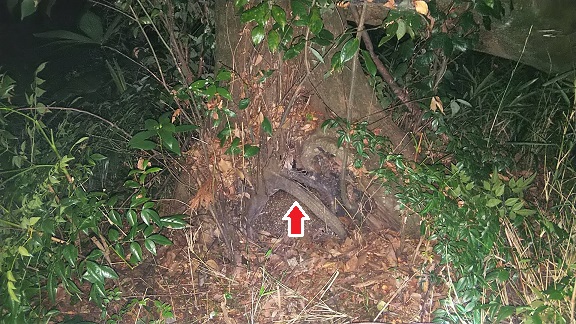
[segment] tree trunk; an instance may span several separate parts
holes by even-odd
[[[243,165],[243,170],[254,186],[246,216],[250,219],[259,213],[274,189],[286,190],[293,187],[290,177],[283,166],[295,160],[297,165],[310,170],[315,149],[319,148],[335,155],[337,159],[341,155],[335,145],[336,139],[332,133],[322,134],[320,129],[312,136],[312,132],[297,130],[298,122],[311,112],[323,112],[324,117],[345,117],[351,81],[355,77],[354,99],[351,109],[352,121],[368,120],[373,129],[377,129],[392,142],[395,152],[403,154],[408,159],[414,159],[415,153],[410,136],[399,128],[380,106],[367,78],[359,67],[354,77],[347,66],[341,73],[335,73],[327,78],[323,77],[330,67],[326,64],[305,63],[305,59],[311,60],[311,55],[305,55],[303,51],[298,57],[284,62],[280,53],[271,54],[265,42],[254,47],[250,35],[251,25],[242,25],[231,1],[216,0],[216,60],[219,66],[232,70],[234,77],[230,85],[233,101],[229,105],[237,105],[240,99],[250,97],[250,106],[242,112],[242,125],[245,136],[261,147],[259,159]],[[369,185],[366,180],[357,179],[359,183],[364,182],[366,194],[371,194],[379,208],[379,217],[392,228],[398,230],[402,227],[401,217],[396,207],[397,203],[392,195],[387,195],[375,185]],[[325,28],[337,36],[344,32],[347,22],[340,19],[341,15],[337,10],[323,16]],[[324,220],[335,233],[342,237],[346,235],[335,215],[327,208],[328,214],[315,215]],[[260,124],[265,116],[274,127],[274,135],[270,136],[263,133]],[[315,197],[300,197],[301,203],[310,206],[317,204]],[[413,234],[417,232],[418,221],[412,221],[406,230]],[[262,84],[257,81],[262,75],[261,71],[274,71]],[[324,62],[330,62],[331,54],[337,49],[331,49],[325,57]],[[288,192],[293,195],[303,195],[299,192]],[[268,176],[274,174],[273,180]]]

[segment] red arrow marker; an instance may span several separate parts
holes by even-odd
[[[288,220],[288,237],[304,237],[304,220],[310,220],[310,218],[303,209],[297,201],[295,201],[281,220]]]

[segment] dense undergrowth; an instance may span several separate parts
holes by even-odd
[[[57,75],[45,73],[44,63],[36,69],[31,85],[17,84],[5,73],[0,76],[0,166],[0,228],[1,322],[47,322],[59,312],[51,306],[62,291],[77,302],[87,296],[102,309],[102,320],[120,321],[119,314],[108,314],[105,306],[118,299],[117,272],[110,266],[112,258],[132,267],[145,259],[145,253],[156,253],[157,245],[171,244],[168,230],[186,227],[184,215],[160,216],[157,211],[158,185],[195,134],[216,131],[230,154],[243,154],[247,159],[258,153],[257,147],[247,144],[241,148],[233,135],[234,117],[249,104],[211,109],[204,104],[232,98],[226,87],[230,72],[214,73],[212,9],[207,3],[190,5],[172,0],[155,9],[141,2],[119,1],[115,7],[104,2],[81,15],[76,32],[57,30],[36,35],[60,44],[89,47],[103,73],[97,91],[82,89],[62,95]],[[383,160],[375,174],[400,184],[397,196],[405,209],[422,217],[422,234],[433,242],[441,263],[430,276],[450,290],[436,314],[436,321],[458,323],[496,322],[514,317],[529,323],[562,323],[574,321],[574,252],[573,247],[575,177],[573,149],[576,140],[575,83],[565,75],[554,77],[505,60],[465,51],[473,46],[473,32],[479,27],[467,13],[457,23],[462,27],[425,37],[423,18],[413,11],[389,15],[387,27],[382,31],[380,59],[389,67],[399,85],[408,89],[423,107],[421,135],[415,142],[423,158],[417,165],[380,150],[382,141],[362,124],[341,123],[355,132],[342,132],[341,144],[350,143],[361,159],[375,153]],[[353,34],[330,35],[323,28],[320,10],[333,10],[331,2],[298,2],[296,16],[277,6],[236,1],[245,23],[251,23],[252,40],[257,44],[266,39],[270,50],[283,52],[285,59],[294,58],[311,45],[289,28],[306,28],[316,36],[311,56],[322,59],[319,48],[337,43],[343,46],[330,62],[335,74],[361,49],[364,66],[385,109],[396,100]],[[452,19],[430,3],[430,12],[440,22]],[[157,319],[170,317],[169,307],[157,301]],[[484,8],[484,15],[498,18],[502,12]],[[77,69],[64,76],[89,78]],[[265,119],[261,125],[268,134],[274,131]],[[431,66],[445,66],[441,77]],[[406,110],[395,109],[395,116],[406,116]]]

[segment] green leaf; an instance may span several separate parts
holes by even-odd
[[[199,129],[199,127],[195,125],[189,124],[183,124],[185,125],[181,125],[175,126],[175,133],[180,133],[192,131]]]
[[[78,27],[92,40],[96,43],[101,43],[103,38],[103,30],[102,23],[100,17],[95,14],[91,11],[86,11],[80,19]]]
[[[109,218],[112,222],[114,224],[119,227],[122,227],[122,220],[120,214],[115,210],[111,210],[109,214]]]
[[[151,137],[157,134],[155,131],[149,131],[143,131],[135,134],[132,138],[128,143],[128,145],[132,148],[140,149],[145,150],[150,150],[155,148],[156,144],[155,143],[148,140]]]
[[[136,225],[137,223],[137,214],[135,210],[133,209],[129,209],[126,214],[126,217],[129,225],[132,226]]]
[[[106,293],[103,282],[95,282],[97,283],[93,283],[89,294],[93,302],[97,302],[97,303],[102,300],[102,298],[106,296]]]
[[[315,57],[319,62],[324,63],[324,59],[320,53],[315,49],[313,47],[309,46],[308,48],[309,50]]]
[[[95,262],[91,261],[86,261],[86,271],[83,276],[83,278],[94,284],[95,283],[99,283],[104,284],[104,277],[101,270],[100,265]]]
[[[119,231],[114,228],[110,228],[109,230],[108,228],[108,239],[109,241],[114,243],[115,242],[119,239]]]
[[[245,11],[241,14],[240,21],[245,24],[252,21],[256,21],[260,20],[259,15],[261,14],[260,7],[261,6],[255,6]]]
[[[383,45],[395,36],[394,34],[387,34],[386,36],[382,37],[378,44],[378,47],[381,47]]]
[[[352,59],[359,48],[359,41],[357,38],[353,38],[346,42],[342,49],[340,53],[340,63],[342,64]]]
[[[109,267],[104,265],[100,265],[100,270],[102,274],[102,276],[106,279],[117,279],[119,278],[117,274],[113,269]]]
[[[271,13],[274,20],[279,24],[283,30],[286,25],[287,21],[286,16],[286,12],[281,7],[277,5],[273,5],[271,9]]]
[[[501,202],[501,200],[496,198],[490,198],[486,204],[486,208],[487,207],[491,208],[496,206],[500,204]]]
[[[250,102],[250,98],[244,98],[239,101],[239,109],[242,110],[246,109],[249,106]]]
[[[304,19],[308,16],[308,7],[306,3],[304,1],[300,0],[291,0],[291,5],[292,13],[295,18]]]
[[[21,20],[32,14],[36,11],[38,3],[34,0],[22,0],[21,7]]]
[[[132,242],[130,245],[130,251],[137,262],[143,261],[142,260],[142,250],[140,244],[137,242]]]
[[[78,250],[76,246],[71,244],[69,244],[64,247],[62,251],[62,255],[67,262],[73,267],[76,267],[76,262],[78,258]]]
[[[173,242],[164,236],[160,234],[153,234],[146,239],[149,240],[150,240],[161,245],[168,246],[173,244]]]
[[[218,81],[229,81],[231,78],[231,72],[228,70],[221,70],[217,75],[215,80]]]
[[[32,256],[24,246],[19,246],[18,249],[18,253],[23,256],[30,257]]]
[[[396,22],[398,26],[396,31],[396,35],[398,40],[401,40],[406,33],[407,29],[406,22],[402,19],[398,19]]]
[[[228,89],[222,87],[218,87],[217,89],[217,93],[222,97],[229,100],[232,100],[232,98]]]
[[[284,53],[283,60],[287,61],[295,57],[303,50],[305,45],[305,41],[303,39],[296,44],[290,48]]]
[[[271,123],[267,117],[264,117],[264,119],[262,123],[262,127],[264,131],[265,132],[269,135],[271,136],[272,134],[272,127]]]
[[[167,227],[173,229],[180,229],[185,228],[188,224],[182,219],[188,217],[185,215],[180,214],[178,215],[174,215],[160,218],[162,227]]]
[[[279,32],[275,30],[271,30],[268,34],[268,47],[271,53],[275,53],[280,43],[280,36]]]
[[[147,119],[144,124],[146,129],[152,132],[152,134],[155,134],[155,131],[160,127],[160,123],[157,121],[153,119]]]
[[[57,281],[52,272],[48,276],[46,284],[46,288],[48,295],[49,299],[54,303],[56,299],[57,289]]]
[[[251,32],[251,37],[254,44],[256,45],[260,44],[263,40],[265,36],[264,26],[259,25],[255,27],[254,27]]]
[[[56,30],[52,31],[44,32],[34,34],[35,37],[44,38],[53,38],[62,40],[71,43],[86,44],[90,44],[99,45],[99,42],[96,42],[92,39],[84,35],[64,30]]]
[[[144,220],[147,225],[150,225],[150,221],[152,221],[156,224],[160,226],[161,222],[160,218],[157,212],[153,209],[148,208],[144,208],[141,212],[142,219]],[[145,221],[148,220],[148,222]]]
[[[260,148],[258,146],[254,146],[249,144],[245,144],[243,148],[244,153],[244,157],[248,158],[253,156],[259,153]]]
[[[9,281],[7,283],[8,292],[11,300],[18,303],[21,302],[15,293],[16,289],[13,282]]]
[[[133,180],[127,180],[124,184],[123,186],[130,189],[136,189],[140,188],[140,184],[137,182]]]
[[[376,65],[375,64],[367,50],[362,50],[362,54],[365,64],[367,70],[369,74],[373,77],[376,75],[377,71]]]
[[[309,26],[311,32],[317,35],[318,34],[322,31],[324,25],[323,22],[320,12],[320,8],[316,7],[315,7],[311,10],[310,14],[308,26]]]
[[[153,240],[147,239],[145,239],[144,242],[145,247],[148,251],[154,255],[158,254],[157,253],[156,250],[156,246]]]
[[[171,151],[179,156],[181,155],[181,151],[179,143],[177,139],[172,136],[162,137],[163,144]]]

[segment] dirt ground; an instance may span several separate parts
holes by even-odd
[[[433,282],[437,266],[429,245],[424,241],[400,238],[399,233],[384,230],[376,232],[356,227],[352,221],[346,221],[351,236],[343,241],[327,233],[317,236],[318,227],[305,223],[305,238],[287,238],[287,223],[280,220],[283,215],[278,215],[277,220],[285,229],[282,234],[259,231],[257,241],[242,240],[238,245],[243,248],[236,252],[241,262],[237,264],[226,259],[226,251],[219,237],[220,233],[208,217],[194,219],[195,227],[170,232],[174,245],[161,248],[157,256],[151,256],[132,271],[117,263],[121,292],[117,298],[108,304],[108,318],[120,323],[151,323],[153,319],[166,323],[363,323],[371,322],[396,323],[423,323],[432,321],[431,311],[438,307],[442,289]],[[60,310],[69,317],[80,315],[81,319],[104,323],[100,311],[85,300],[72,306],[69,300],[61,299]],[[171,306],[173,318],[163,318],[155,303]]]

